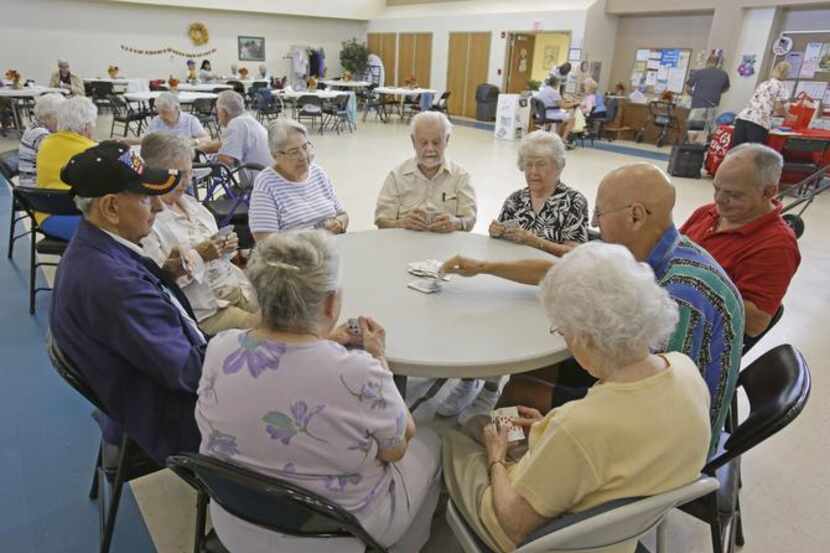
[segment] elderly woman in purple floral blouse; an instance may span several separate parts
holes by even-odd
[[[262,311],[262,324],[251,330],[228,330],[214,337],[208,347],[198,394],[196,417],[202,436],[201,452],[289,481],[329,498],[354,514],[376,541],[394,551],[417,552],[427,541],[440,487],[440,439],[430,430],[415,431],[415,423],[396,387],[385,358],[385,332],[379,324],[366,316],[359,319],[362,337],[353,336],[344,325],[336,326],[341,309],[340,261],[330,237],[319,231],[277,233],[258,243],[248,265],[248,275],[256,291]],[[271,551],[278,543],[284,548],[291,539],[248,524],[223,510],[217,503],[211,503],[212,520],[220,539],[229,551]]]

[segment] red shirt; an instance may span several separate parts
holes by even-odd
[[[763,311],[771,315],[776,312],[800,263],[800,255],[794,232],[781,216],[782,205],[776,202],[774,210],[738,228],[725,231],[716,231],[719,220],[717,208],[714,203],[699,207],[679,230],[705,249],[719,262],[741,293],[745,301],[750,301]]]

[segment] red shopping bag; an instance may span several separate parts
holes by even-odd
[[[733,126],[721,125],[714,133],[710,142],[705,163],[705,169],[709,175],[714,176],[729,150],[731,146],[734,129]]]
[[[801,92],[797,97],[795,102],[791,104],[784,122],[784,126],[788,127],[794,130],[803,130],[809,128],[817,109],[817,103],[804,92]]]

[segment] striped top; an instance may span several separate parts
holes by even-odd
[[[36,160],[38,150],[43,139],[51,133],[46,127],[40,125],[36,125],[27,129],[21,138],[18,153],[19,185],[33,187],[36,183]]]
[[[665,351],[681,351],[691,358],[700,370],[711,395],[710,420],[712,427],[712,441],[710,445],[710,455],[714,452],[729,409],[740,369],[744,329],[744,307],[740,293],[718,263],[705,250],[681,234],[673,224],[662,236],[647,260],[654,272],[659,285],[665,288],[679,306],[679,322]]]
[[[343,206],[336,196],[331,181],[326,173],[317,164],[311,164],[306,182],[294,182],[287,180],[270,167],[260,172],[254,183],[249,210],[249,224],[252,232],[277,232],[321,227],[325,221],[345,211]]]

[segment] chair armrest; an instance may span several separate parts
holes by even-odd
[[[246,169],[250,170],[261,171],[265,169],[265,166],[261,164],[255,163],[246,163],[238,166],[236,169]]]
[[[576,513],[569,513],[553,519],[544,524],[529,534],[525,539],[520,546],[524,545],[554,532],[582,521],[612,510],[616,509],[643,499],[643,497],[633,497],[616,499],[587,510]]]

